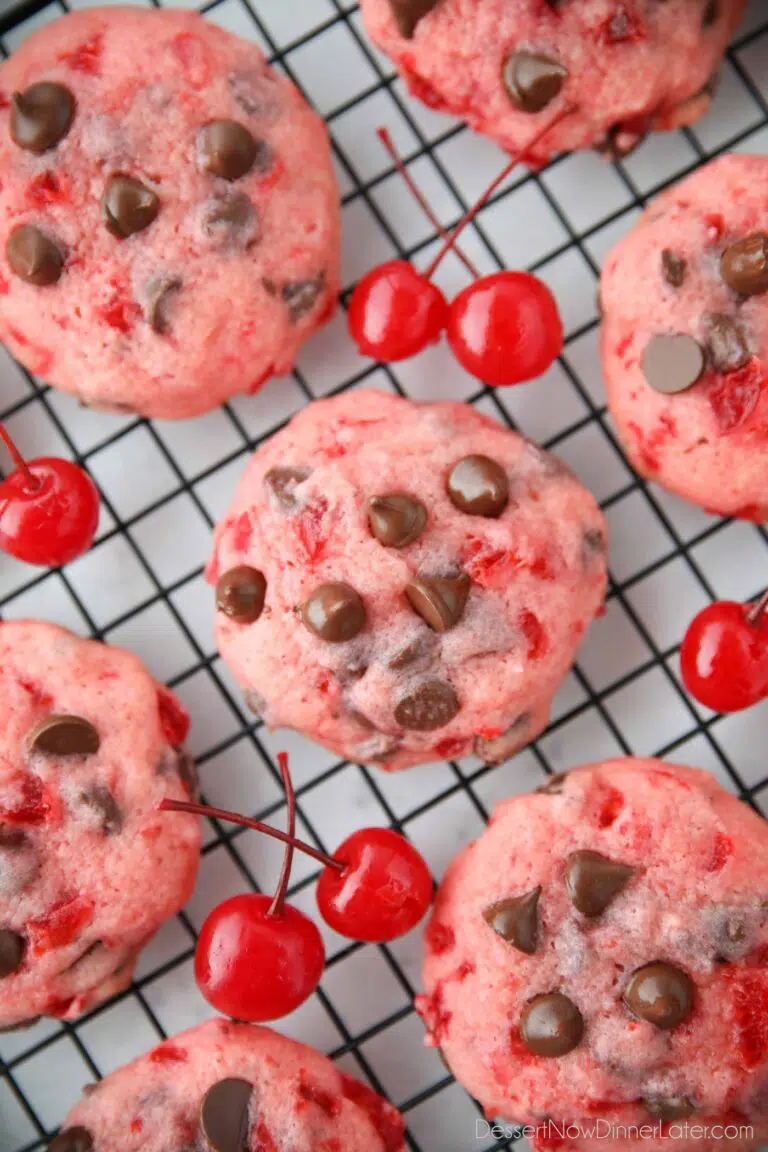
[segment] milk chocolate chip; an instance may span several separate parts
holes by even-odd
[[[295,492],[296,487],[307,479],[311,475],[310,470],[306,468],[285,466],[272,468],[264,475],[264,484],[274,497],[279,505],[287,512],[292,512],[297,508],[298,502]]]
[[[671,1030],[687,1019],[693,1009],[695,986],[687,974],[675,966],[661,962],[656,962],[640,968],[633,973],[623,994],[623,1002],[633,1015],[650,1023],[662,1030]]]
[[[84,1126],[75,1126],[59,1133],[48,1147],[48,1152],[93,1152],[95,1146],[94,1141],[89,1131]]]
[[[525,51],[518,51],[511,54],[504,66],[502,75],[505,87],[514,104],[522,111],[528,113],[538,113],[548,106],[559,94],[568,76],[568,70],[563,64],[554,58],[544,54]]]
[[[703,348],[693,337],[686,334],[660,334],[652,337],[645,350],[642,363],[644,375],[649,385],[655,390],[664,394],[674,394],[686,391],[696,383],[703,373],[705,366],[705,356]]]
[[[121,239],[127,238],[147,228],[158,215],[160,202],[155,192],[140,181],[132,177],[124,175],[114,175],[108,182],[101,201],[102,213],[105,225],[112,234]]]
[[[146,304],[144,310],[145,317],[153,331],[162,335],[168,331],[168,319],[167,314],[172,296],[182,288],[182,282],[179,277],[158,275],[149,282],[146,289]]]
[[[325,275],[322,271],[316,276],[307,280],[285,282],[281,289],[281,296],[289,311],[293,323],[297,323],[313,310],[325,287]]]
[[[662,272],[663,277],[667,284],[676,288],[681,287],[685,279],[687,265],[686,260],[669,249],[664,249],[661,254]]]
[[[6,246],[6,258],[14,274],[24,281],[37,286],[50,286],[60,279],[64,265],[64,256],[56,243],[34,225],[22,224],[13,229],[8,238]]]
[[[520,1021],[520,1036],[525,1046],[536,1055],[549,1058],[563,1056],[577,1047],[583,1037],[584,1021],[576,1005],[567,997],[559,992],[535,996],[525,1007]]]
[[[507,506],[509,498],[509,482],[505,471],[500,464],[486,456],[477,454],[465,457],[455,464],[448,478],[447,489],[450,499],[458,509],[468,514],[491,518],[498,518]]]
[[[259,234],[259,219],[253,203],[245,193],[232,190],[213,197],[206,204],[203,216],[203,229],[207,237],[223,247],[234,246],[247,249],[255,242]]]
[[[596,852],[583,850],[572,853],[567,857],[565,879],[568,896],[575,908],[585,916],[591,918],[599,916],[622,890],[634,873],[633,868],[611,860]]]
[[[740,324],[727,315],[719,313],[710,313],[703,317],[704,327],[707,333],[707,343],[712,365],[719,373],[729,373],[742,367],[750,360],[750,354],[743,329]]]
[[[527,954],[535,954],[538,941],[538,903],[542,888],[538,887],[525,894],[500,901],[483,910],[483,917],[492,929],[507,942],[520,951]]]
[[[470,589],[470,581],[468,576],[463,574],[452,578],[432,578],[420,577],[406,585],[405,594],[411,606],[435,632],[444,633],[456,625],[462,617]]]
[[[331,643],[339,643],[347,641],[358,635],[364,627],[366,618],[364,605],[358,593],[348,584],[341,582],[330,582],[317,588],[301,608],[301,618],[303,623],[320,638]]]
[[[198,135],[198,153],[201,166],[204,171],[229,181],[234,181],[244,176],[252,169],[260,154],[266,150],[266,145],[262,142],[257,141],[243,125],[232,120],[213,121],[202,128]]]
[[[0,980],[13,975],[21,965],[25,950],[25,939],[17,933],[9,929],[0,929]]]
[[[372,534],[382,544],[387,547],[401,548],[413,542],[423,533],[427,520],[426,508],[420,501],[404,493],[395,492],[370,498],[368,502],[368,518]]]
[[[73,715],[52,714],[38,724],[29,735],[27,741],[30,752],[58,757],[65,756],[88,756],[97,753],[100,747],[100,737],[95,727],[86,719]]]
[[[725,251],[721,259],[721,275],[728,285],[740,295],[750,297],[768,292],[768,233],[755,233],[730,245]]]
[[[51,82],[41,82],[32,85],[22,92],[15,92],[11,98],[10,129],[12,138],[19,147],[37,155],[41,154],[52,148],[66,136],[73,120],[75,109],[75,100],[71,91],[62,84]]]
[[[401,34],[407,39],[411,39],[419,22],[438,5],[439,0],[389,0],[393,15]]]
[[[653,1117],[664,1122],[672,1122],[689,1117],[695,1110],[695,1106],[687,1096],[674,1096],[672,1097],[644,1097],[641,1102],[646,1111]]]
[[[211,1152],[247,1152],[250,1147],[249,1132],[249,1117],[253,1088],[250,1083],[242,1079],[228,1078],[215,1083],[204,1096],[200,1111],[200,1132]]]
[[[102,785],[94,785],[93,787],[81,793],[79,798],[81,803],[92,810],[99,819],[101,828],[105,835],[114,835],[120,832],[123,824],[123,814],[113,795],[109,789]]]
[[[242,565],[234,568],[222,574],[217,583],[216,590],[216,601],[217,609],[238,624],[250,624],[259,619],[264,607],[267,583],[263,573],[253,567]]]
[[[460,705],[454,689],[448,682],[434,679],[425,681],[413,687],[397,704],[394,711],[395,720],[402,728],[414,731],[433,731],[446,725],[455,717],[460,709]]]

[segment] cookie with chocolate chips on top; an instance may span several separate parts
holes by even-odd
[[[614,159],[629,154],[648,133],[690,125],[708,110],[722,55],[745,7],[743,0],[361,0],[361,11],[371,39],[393,59],[412,94],[432,108],[463,118],[472,128],[493,138],[506,150],[517,152],[550,120],[569,110],[528,157],[540,165],[559,152],[593,147]]]
[[[302,344],[334,312],[339,286],[339,201],[325,126],[283,74],[271,69],[256,45],[236,37],[191,12],[119,7],[80,11],[53,22],[31,35],[0,69],[0,339],[30,371],[92,407],[166,419],[185,418],[205,413],[237,394],[256,391],[268,378],[289,371]]]
[[[716,160],[661,195],[607,257],[601,281],[603,310],[602,355],[609,407],[631,463],[640,474],[714,514],[762,522],[768,520],[768,209],[764,190],[768,179],[768,158],[733,154]]]
[[[312,1049],[266,1028],[215,1019],[181,1034],[106,1077],[74,1107],[50,1148],[50,1152],[218,1152],[405,1152],[403,1117],[395,1108],[365,1085],[336,1069],[330,1060]]]
[[[215,588],[219,647],[234,677],[268,726],[297,729],[345,758],[394,770],[430,761],[476,755],[491,765],[508,759],[546,727],[552,698],[572,663],[580,638],[602,604],[606,580],[606,528],[597,504],[563,465],[522,437],[462,404],[417,404],[370,390],[313,403],[255,453],[232,506],[218,527],[207,578]]]
[[[768,968],[768,825],[703,771],[628,757],[575,769],[533,794],[513,796],[493,810],[487,831],[453,860],[441,882],[425,934],[424,993],[415,1003],[427,1029],[427,1045],[440,1048],[453,1073],[489,1116],[537,1127],[530,1140],[536,1152],[600,1152],[664,1152],[678,1146],[688,1152],[752,1152],[768,1140]],[[687,1120],[701,1129],[698,1136],[673,1135],[666,1125]]]
[[[36,622],[0,622],[0,1031],[14,1029],[42,1015],[71,1020],[124,989],[130,983],[138,955],[157,929],[186,902],[196,879],[200,836],[195,820],[156,811],[161,799],[193,799],[197,784],[194,764],[182,747],[190,721],[173,694],[156,683],[137,658],[117,648],[79,638],[51,624]]]

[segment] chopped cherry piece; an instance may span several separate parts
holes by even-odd
[[[357,285],[350,300],[348,319],[350,332],[361,353],[387,363],[395,362],[414,356],[438,340],[445,327],[448,315],[448,305],[441,291],[406,261],[392,261],[371,270]]]
[[[81,932],[93,919],[94,905],[90,899],[78,895],[61,901],[51,907],[44,916],[28,922],[27,931],[33,954],[39,956],[55,948],[63,948],[75,941]]]
[[[13,799],[0,805],[0,822],[21,826],[33,826],[44,823],[48,818],[52,809],[51,799],[38,776],[27,774],[16,778],[19,787],[13,790]],[[13,787],[14,781],[13,777],[10,782]]]
[[[70,461],[51,457],[25,462],[18,452],[5,429],[0,424],[0,437],[13,457],[17,469],[0,483],[0,549],[27,563],[44,566],[59,566],[70,562],[90,548],[97,528],[99,515],[99,494],[93,482],[84,470]]]
[[[768,594],[755,606],[726,601],[715,602],[704,609],[694,618],[683,639],[680,656],[682,677],[687,690],[702,704],[718,712],[736,712],[750,707],[768,696]]]
[[[157,701],[161,727],[166,740],[171,746],[176,747],[184,743],[190,730],[190,717],[175,695],[161,685],[157,685]]]

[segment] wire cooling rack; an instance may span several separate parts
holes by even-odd
[[[591,155],[564,157],[536,176],[523,169],[512,176],[467,232],[463,248],[484,273],[504,266],[533,268],[558,294],[567,331],[565,353],[543,381],[499,392],[481,388],[438,346],[409,362],[384,369],[360,358],[346,335],[343,313],[301,353],[295,373],[194,423],[170,424],[99,415],[40,385],[0,352],[0,414],[27,455],[58,453],[83,460],[101,488],[104,508],[97,545],[61,572],[38,572],[4,557],[0,561],[0,609],[6,618],[37,616],[132,649],[179,694],[193,716],[191,741],[208,801],[280,823],[285,815],[274,753],[290,751],[298,792],[300,834],[330,849],[359,825],[392,824],[408,833],[439,878],[456,848],[479,835],[492,805],[507,794],[536,787],[547,773],[616,754],[658,755],[711,770],[726,787],[767,813],[765,745],[768,704],[725,719],[698,709],[679,688],[677,650],[686,623],[710,597],[752,598],[768,584],[768,537],[763,527],[713,519],[637,479],[624,460],[605,409],[597,346],[596,287],[601,258],[654,194],[722,150],[768,153],[768,5],[754,0],[726,61],[715,107],[695,129],[650,139],[627,161],[611,166]],[[574,670],[557,697],[551,727],[537,743],[501,768],[487,769],[474,759],[433,765],[392,776],[341,761],[293,733],[270,734],[248,713],[217,654],[212,631],[212,596],[202,577],[213,524],[224,511],[251,451],[311,399],[359,386],[384,388],[419,399],[463,399],[557,451],[599,498],[611,527],[611,583],[606,616],[591,629]],[[436,250],[436,238],[396,175],[374,132],[385,124],[444,226],[453,225],[504,163],[496,146],[410,100],[388,61],[366,41],[356,4],[343,0],[223,0],[203,7],[207,18],[255,42],[296,82],[329,122],[343,201],[345,289],[375,263],[399,254],[424,267]],[[275,884],[281,855],[267,839],[207,822],[199,884],[186,910],[165,926],[142,956],[134,988],[72,1025],[47,1021],[24,1033],[0,1035],[0,1152],[31,1152],[44,1147],[85,1085],[210,1014],[194,985],[192,961],[196,933],[212,906],[238,891]],[[524,1141],[483,1139],[480,1111],[427,1048],[411,1002],[420,982],[420,933],[386,947],[359,947],[323,929],[329,959],[321,989],[280,1028],[331,1055],[345,1070],[370,1082],[406,1112],[411,1150],[448,1152],[527,1147]],[[31,1],[0,17],[0,46],[9,54],[30,31],[89,0]],[[313,863],[297,857],[290,899],[314,913]],[[454,295],[467,275],[453,256],[441,267],[440,286]]]

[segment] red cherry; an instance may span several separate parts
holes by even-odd
[[[440,290],[406,261],[391,261],[371,270],[357,285],[350,300],[348,315],[349,330],[361,353],[387,363],[399,361],[415,355],[438,340],[445,327],[449,306]]]
[[[471,374],[491,385],[513,385],[543,375],[563,349],[563,329],[555,300],[548,288],[537,278],[526,273],[505,271],[482,279],[466,287],[453,302],[450,308],[447,331],[448,342],[457,360]]]
[[[298,910],[287,904],[279,914],[271,914],[272,897],[260,894],[243,894],[231,898],[214,909],[205,922],[197,943],[195,957],[195,977],[203,995],[212,1006],[224,1014],[248,1022],[264,1022],[277,1019],[294,1011],[315,991],[323,972],[325,959],[322,939],[316,925]]]
[[[768,606],[768,594],[755,606],[726,601],[715,602],[698,613],[685,634],[680,653],[682,678],[687,689],[696,700],[717,712],[735,712],[752,706],[768,696],[768,617],[765,610]]]
[[[0,484],[0,549],[29,564],[45,566],[59,566],[70,562],[90,548],[97,528],[99,515],[99,496],[95,485],[85,471],[70,461],[50,457],[42,458],[26,463],[18,452],[5,429],[0,424],[0,437],[13,456],[17,469]]]
[[[334,860],[344,865],[343,870],[327,866],[320,875],[317,890],[317,902],[321,915],[328,925],[341,935],[365,942],[391,941],[413,929],[424,916],[432,900],[432,879],[424,859],[404,837],[391,830],[379,828],[366,828],[353,833],[335,852]]]

